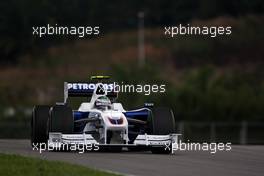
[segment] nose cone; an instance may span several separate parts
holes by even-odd
[[[126,118],[122,112],[118,111],[108,111],[104,113],[104,114],[106,125],[109,127],[107,128],[112,127],[117,129],[120,128],[126,129],[128,125],[127,119]]]
[[[119,119],[123,117],[124,116],[122,112],[116,111],[110,110],[112,111],[109,111],[105,112],[105,115],[110,118],[113,119]]]

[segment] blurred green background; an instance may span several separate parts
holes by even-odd
[[[91,75],[111,75],[113,80],[136,84],[153,83],[166,84],[166,93],[147,96],[142,94],[120,94],[119,99],[127,110],[141,105],[145,102],[153,102],[158,106],[169,106],[173,108],[177,122],[223,122],[230,124],[245,121],[249,123],[260,124],[264,122],[264,34],[264,1],[258,0],[167,0],[158,0],[154,2],[149,0],[129,0],[125,1],[117,0],[110,1],[94,0],[85,1],[81,0],[43,0],[39,1],[27,0],[11,0],[0,3],[0,98],[0,122],[4,128],[7,122],[15,120],[26,124],[30,118],[30,109],[36,104],[53,104],[57,101],[63,101],[63,81],[87,81]],[[100,26],[100,36],[83,38],[64,36],[52,36],[39,38],[32,35],[32,26],[46,26],[48,24],[67,26]],[[178,36],[174,38],[169,38],[164,35],[164,27],[170,25],[176,26],[181,23],[197,26],[232,26],[232,32],[231,36],[221,36],[214,38],[207,36]],[[138,66],[138,12],[144,12],[144,28],[145,42],[144,42],[146,62],[142,68]],[[2,129],[1,136],[5,136],[6,130]],[[223,130],[227,134],[229,130]],[[255,134],[264,133],[259,131]]]

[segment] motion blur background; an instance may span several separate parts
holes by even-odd
[[[184,133],[184,140],[205,142],[206,141],[230,142],[245,144],[264,144],[264,7],[264,0],[157,0],[153,2],[149,0],[116,0],[112,1],[92,0],[39,0],[10,0],[0,2],[0,138],[29,138],[31,110],[35,104],[53,104],[63,99],[63,82],[75,80],[88,81],[90,75],[111,75],[113,80],[136,84],[153,83],[166,84],[166,93],[147,96],[140,94],[121,94],[119,100],[124,103],[126,109],[140,106],[145,102],[153,102],[158,106],[169,106],[173,108],[179,132]],[[232,35],[213,38],[205,36],[179,36],[171,38],[164,36],[164,27],[170,25],[176,26],[181,23],[197,26],[232,26]],[[65,26],[100,26],[100,36],[82,38],[65,36],[47,36],[40,38],[32,35],[32,26],[47,26],[47,24]],[[144,14],[144,38],[145,65],[138,66],[138,26],[141,22],[138,16],[140,12]]]

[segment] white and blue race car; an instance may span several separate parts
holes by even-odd
[[[171,146],[178,142],[178,134],[175,134],[175,122],[172,110],[168,108],[154,108],[152,103],[147,103],[142,108],[128,111],[123,108],[122,104],[116,102],[118,92],[116,92],[112,83],[104,83],[105,76],[96,76],[92,79],[97,81],[96,83],[64,82],[64,103],[57,103],[53,106],[38,105],[33,108],[31,127],[31,141],[32,145],[39,143],[45,143],[49,145],[58,146],[77,144],[87,145],[96,144],[99,148],[109,150],[120,151],[125,148],[129,150],[149,150],[153,153],[173,153]],[[81,103],[78,110],[73,110],[69,105],[68,101],[70,97],[87,97],[89,101]]]

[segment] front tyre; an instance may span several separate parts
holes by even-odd
[[[52,132],[59,132],[65,134],[69,134],[73,133],[74,123],[73,112],[71,108],[65,105],[56,105],[51,108],[49,123],[49,131]]]
[[[152,134],[155,135],[167,135],[175,132],[175,121],[173,111],[169,108],[163,107],[159,107],[161,108],[156,108],[152,110],[152,117],[151,121],[152,129]],[[155,154],[167,154],[171,153],[171,147],[167,147],[165,146],[161,147],[157,146],[154,146],[151,148],[151,152]]]
[[[33,108],[32,116],[31,121],[31,145],[39,143],[46,143],[48,138],[47,129],[47,122],[48,122],[50,106],[42,105],[38,105]]]

